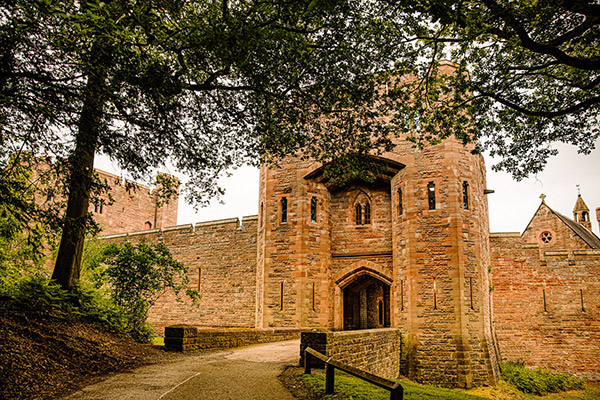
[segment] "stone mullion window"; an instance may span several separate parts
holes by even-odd
[[[371,222],[371,212],[370,203],[366,203],[364,206],[364,224],[370,224]]]
[[[361,225],[362,223],[362,208],[361,204],[356,204],[355,209],[355,221],[356,225]]]

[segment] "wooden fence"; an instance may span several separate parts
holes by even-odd
[[[391,381],[353,367],[342,364],[333,360],[309,347],[305,348],[304,365],[304,370],[305,374],[311,374],[311,358],[317,359],[325,363],[326,375],[326,394],[334,394],[334,384],[335,374],[334,372],[336,368],[380,387],[390,391],[390,400],[402,400],[404,391],[401,385],[397,382]]]

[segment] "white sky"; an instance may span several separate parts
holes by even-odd
[[[577,183],[581,188],[581,194],[589,209],[593,230],[598,236],[599,232],[595,209],[600,206],[600,187],[598,174],[600,173],[600,139],[595,149],[590,155],[585,156],[577,153],[575,147],[564,145],[558,145],[559,155],[551,158],[544,171],[521,182],[513,181],[509,174],[493,172],[490,167],[494,163],[489,157],[485,157],[487,168],[487,187],[496,191],[488,196],[490,215],[490,232],[522,232],[538,207],[541,201],[539,197],[542,193],[546,195],[546,202],[550,207],[572,219],[572,210],[577,197]],[[243,167],[233,171],[231,176],[221,180],[221,184],[227,191],[221,199],[223,205],[216,201],[196,212],[191,205],[186,204],[183,196],[179,199],[178,224],[184,224],[221,219],[251,215],[256,215],[258,207],[258,169],[251,167]],[[96,164],[98,168],[114,173],[115,171],[105,159],[100,158]]]

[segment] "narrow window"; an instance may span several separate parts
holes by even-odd
[[[427,187],[428,197],[428,202],[429,210],[435,210],[436,208],[435,184],[433,182],[429,182]]]
[[[583,222],[589,222],[589,220],[588,213],[584,211],[583,213],[582,211],[582,218]]]
[[[434,305],[433,309],[436,310],[437,310],[437,299],[436,286],[436,282],[434,279],[433,286],[433,301]]]
[[[264,224],[264,204],[265,203],[261,202],[260,209],[260,226],[262,227]]]
[[[402,192],[401,188],[398,188],[398,212],[399,216],[403,214],[403,203]]]
[[[400,281],[401,287],[400,286],[401,291],[401,309],[403,312],[404,308],[404,280],[402,280]]]
[[[197,290],[200,291],[201,287],[201,268],[198,268],[198,279]]]
[[[287,199],[286,197],[282,197],[281,200],[281,222],[283,223],[287,222]]]
[[[98,213],[98,211],[99,207],[97,202],[95,203],[94,204],[94,213]]]
[[[421,128],[421,119],[420,121],[421,116],[419,112],[416,112],[414,116],[413,123],[414,121],[414,129],[415,131],[419,131]]]
[[[380,326],[383,325],[383,304],[382,300],[379,300],[378,303],[378,308],[379,324]]]
[[[543,300],[544,312],[547,312],[547,307],[546,296],[545,289],[543,289]]]
[[[316,307],[315,302],[316,304],[315,297],[315,284],[313,281],[312,286],[312,310],[315,311],[316,311]]]
[[[283,296],[284,285],[283,281],[281,282],[280,283],[280,310],[283,310]]]
[[[311,222],[316,222],[317,220],[317,199],[316,197],[312,197],[311,200]]]
[[[406,113],[404,113],[402,118],[403,122],[403,126],[404,130],[408,132],[409,131],[411,130],[411,121],[410,114]]]
[[[580,289],[580,293],[581,307],[581,311],[584,312],[585,312],[584,303],[583,291],[584,290]]]
[[[370,224],[371,222],[371,216],[370,203],[366,203],[364,207],[364,224]]]
[[[470,307],[472,311],[474,309],[473,296],[473,278],[469,278],[469,282],[470,298]]]
[[[103,212],[103,200],[100,200],[99,207],[99,213],[102,214]]]
[[[463,204],[463,208],[468,211],[469,207],[468,187],[469,186],[467,182],[465,180],[462,185]]]
[[[355,209],[355,219],[356,225],[361,225],[362,223],[362,207],[360,204],[356,204]]]

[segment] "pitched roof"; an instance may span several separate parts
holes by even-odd
[[[587,206],[583,200],[580,194],[579,194],[577,199],[573,210],[574,212],[579,211],[589,211],[588,207]]]
[[[554,214],[562,221],[576,234],[591,247],[594,249],[600,249],[600,239],[592,232],[580,224],[557,212],[548,207],[549,210]]]

